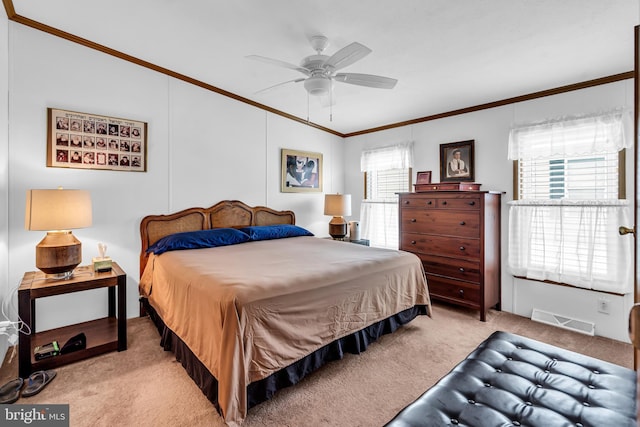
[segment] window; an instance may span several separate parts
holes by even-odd
[[[411,167],[413,155],[413,143],[407,143],[364,151],[361,160],[361,168],[365,175],[365,199],[362,203],[360,216],[362,236],[370,241],[371,246],[383,247],[395,249],[399,248],[398,211],[398,192],[406,192],[410,190]]]
[[[632,291],[632,239],[620,236],[617,231],[619,226],[629,223],[628,204],[620,190],[624,181],[624,151],[625,143],[621,111],[605,114],[560,120],[517,128],[511,131],[509,147],[510,158],[517,161],[516,201],[510,202],[509,219],[509,268],[514,275],[540,280],[548,280],[593,289],[621,293]]]
[[[398,199],[396,192],[406,192],[409,188],[410,169],[390,169],[388,170],[365,172],[365,199],[370,200],[385,200],[392,201]]]
[[[624,165],[624,150],[619,153],[615,150],[599,154],[597,155],[573,156],[565,158],[518,160],[518,174],[520,178],[517,192],[519,199],[528,200],[570,199],[575,200],[614,200],[619,198],[619,168]]]

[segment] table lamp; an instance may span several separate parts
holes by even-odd
[[[56,189],[48,189],[28,190],[26,197],[25,230],[44,230],[48,232],[43,240],[36,245],[36,267],[48,275],[55,278],[64,279],[69,278],[73,275],[73,271],[82,261],[81,241],[77,240],[70,230],[90,226],[92,222],[92,205],[89,191],[83,190],[70,190],[60,188]]]
[[[351,216],[351,194],[325,194],[324,215],[334,216],[329,223],[329,235],[334,239],[343,239],[347,234],[347,223],[344,218],[344,216]]]

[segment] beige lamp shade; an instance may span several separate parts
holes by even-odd
[[[80,263],[82,259],[81,243],[73,235],[70,229],[82,228],[90,226],[92,222],[92,210],[90,192],[83,190],[67,190],[61,188],[46,190],[28,190],[26,199],[25,228],[29,230],[47,230],[47,235],[36,247],[36,267],[48,275],[58,278],[68,278],[72,276],[74,270]]]
[[[351,194],[326,194],[325,197],[324,211],[324,215],[337,216],[351,216]]]
[[[333,217],[329,224],[329,235],[335,239],[344,239],[347,234],[347,223],[343,216],[351,216],[351,195],[347,194],[343,195],[339,194],[326,194],[325,199],[324,214],[329,215]]]
[[[92,208],[90,195],[89,191],[83,190],[53,189],[45,189],[41,190],[28,190],[26,200],[25,228],[29,230],[42,230],[46,231],[57,230],[65,230],[89,227],[92,223]]]

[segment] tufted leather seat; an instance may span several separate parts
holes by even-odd
[[[403,409],[385,426],[390,427],[418,427],[465,426],[474,427],[539,426],[543,427],[560,426],[593,427],[616,426],[636,426],[636,372],[630,369],[513,334],[499,331],[494,333],[482,343],[464,360],[415,401]]]

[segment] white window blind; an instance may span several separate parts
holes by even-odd
[[[632,239],[617,234],[618,226],[629,223],[629,209],[627,200],[618,200],[619,179],[625,179],[619,175],[619,153],[626,145],[623,129],[623,115],[621,111],[603,114],[563,119],[512,129],[509,144],[509,158],[518,161],[517,174],[517,189],[519,200],[510,202],[509,219],[509,267],[512,274],[538,280],[548,280],[593,289],[621,293],[632,291]]]
[[[518,164],[518,191],[519,199],[526,200],[546,200],[559,199],[582,200],[618,200],[619,179],[618,175],[619,165],[619,154],[615,151],[601,153],[583,156],[574,156],[566,158],[540,159],[519,159]]]
[[[383,247],[395,249],[399,248],[398,211],[398,197],[396,193],[409,191],[410,183],[410,173],[413,160],[413,143],[406,143],[363,151],[361,159],[361,169],[365,174],[366,180],[365,184],[366,190],[365,199],[362,203],[360,215],[362,236],[370,241],[371,246]]]

